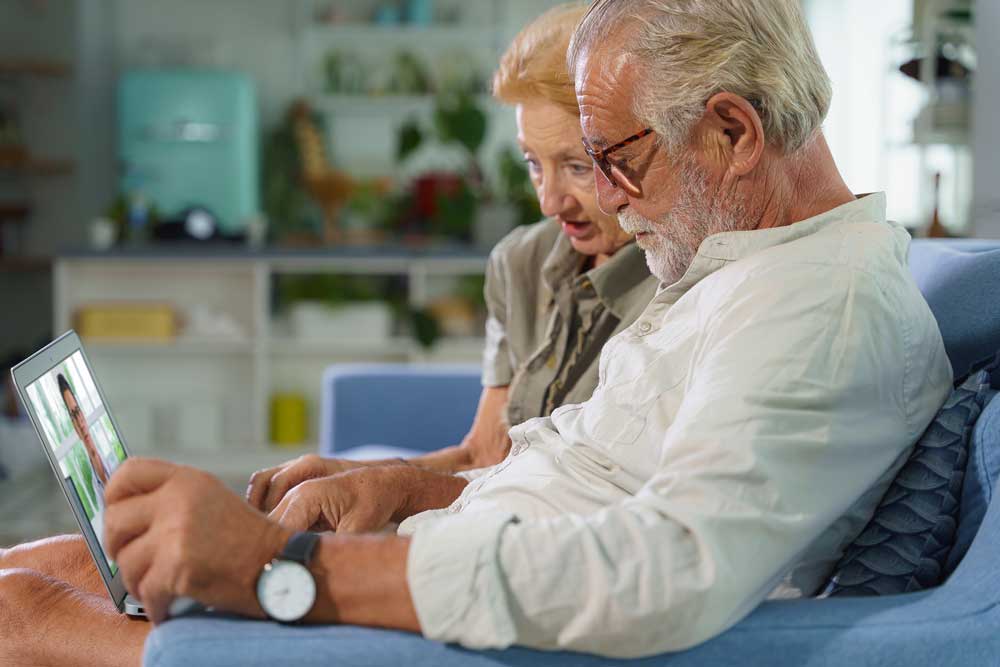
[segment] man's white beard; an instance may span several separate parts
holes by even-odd
[[[724,201],[714,193],[710,194],[709,175],[692,160],[688,160],[678,166],[680,189],[677,203],[659,220],[649,220],[628,207],[617,215],[619,224],[627,233],[651,232],[642,239],[641,247],[646,251],[647,264],[652,274],[664,283],[670,284],[679,280],[690,265],[704,239],[718,233],[748,229],[747,209],[742,200]]]

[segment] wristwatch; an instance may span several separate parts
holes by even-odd
[[[256,591],[259,604],[269,618],[284,623],[294,623],[305,617],[313,607],[316,599],[316,584],[312,574],[308,568],[320,536],[316,533],[298,532],[290,539],[280,554],[263,568],[257,582]]]

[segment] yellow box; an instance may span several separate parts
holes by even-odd
[[[76,312],[75,321],[77,333],[83,338],[96,339],[132,340],[154,342],[168,342],[173,340],[178,332],[178,320],[176,312],[170,304],[121,302],[93,304],[81,307]]]

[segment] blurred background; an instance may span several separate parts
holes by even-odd
[[[512,228],[541,217],[515,139],[513,112],[492,100],[487,88],[498,57],[520,27],[557,2],[536,0],[0,0],[0,356],[5,384],[0,401],[0,544],[73,527],[38,444],[9,386],[6,369],[72,326],[81,334],[110,405],[133,452],[193,462],[239,485],[252,470],[317,449],[320,379],[328,364],[348,361],[479,362],[483,340],[483,272],[490,247]],[[1000,237],[1000,135],[991,119],[1000,103],[1000,65],[994,31],[1000,30],[1000,4],[992,0],[803,0],[821,56],[834,82],[834,102],[824,130],[850,186],[857,192],[888,191],[889,214],[917,235]]]

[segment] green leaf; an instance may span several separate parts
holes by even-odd
[[[481,146],[485,138],[487,129],[487,120],[486,115],[475,103],[474,99],[468,95],[450,95],[439,96],[433,115],[433,120],[435,128],[441,141],[445,143],[456,142],[466,148],[470,154],[475,155]]]
[[[417,122],[413,119],[408,119],[400,128],[398,133],[397,150],[397,160],[401,162],[418,149],[423,140],[423,134]]]

